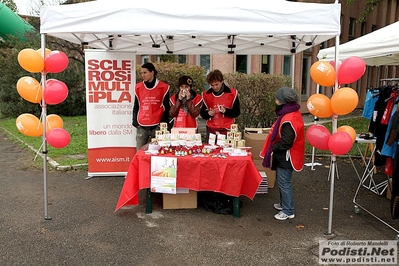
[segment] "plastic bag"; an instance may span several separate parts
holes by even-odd
[[[203,191],[198,193],[199,199],[199,205],[209,211],[219,214],[232,214],[233,212],[233,197],[221,193],[213,192]]]

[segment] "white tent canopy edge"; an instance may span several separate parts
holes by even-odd
[[[399,22],[396,22],[358,38],[343,44],[339,45],[339,60],[344,60],[352,56],[357,56],[363,59],[367,65],[371,66],[392,65],[399,65]],[[334,60],[335,51],[335,47],[330,47],[319,51],[318,55],[318,59],[328,61]]]
[[[124,0],[102,0],[76,4],[52,6],[42,6],[40,33],[51,35],[74,43],[87,45],[92,48],[125,51],[140,54],[221,54],[233,53],[238,54],[268,54],[289,55],[301,52],[336,36],[340,34],[340,3],[325,4],[279,1],[274,1],[272,5],[265,2],[261,3],[255,0],[243,1],[230,0],[189,2],[154,0],[149,4],[145,2]]]

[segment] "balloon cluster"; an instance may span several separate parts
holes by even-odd
[[[322,86],[333,86],[338,79],[338,87],[341,84],[348,84],[357,81],[364,74],[366,67],[364,60],[360,57],[352,56],[337,64],[333,60],[329,63],[324,61],[319,61],[311,65],[310,74],[314,82]],[[357,107],[359,99],[356,91],[349,87],[342,87],[335,90],[331,99],[322,94],[314,94],[309,97],[307,101],[307,107],[310,113],[315,116],[321,118],[327,118],[333,115],[345,115],[350,113]],[[327,128],[321,125],[316,124],[309,127],[306,133],[306,137],[309,143],[314,147],[323,150],[329,150],[336,155],[344,155],[350,151],[356,139],[356,132],[351,126],[341,126],[332,135]]]
[[[32,103],[41,103],[55,105],[63,102],[68,97],[68,88],[64,82],[54,79],[48,79],[45,83],[44,90],[41,84],[34,77],[26,76],[19,79],[17,83],[17,91],[22,98]],[[18,55],[18,61],[21,67],[25,70],[32,73],[58,73],[64,71],[68,65],[68,58],[65,53],[58,51],[52,51],[46,48],[44,52],[45,56],[43,59],[43,53],[42,49],[35,50],[33,49],[22,49]],[[63,122],[61,117],[55,114],[46,116],[46,140],[53,148],[62,148],[67,146],[70,141],[70,135],[63,127]],[[21,133],[27,136],[37,137],[43,135],[43,123],[34,115],[26,113],[20,115],[16,120],[16,126]]]

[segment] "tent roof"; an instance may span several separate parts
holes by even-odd
[[[125,0],[101,0],[76,4],[53,6],[43,6],[41,10],[41,33],[51,35],[74,43],[87,45],[92,48],[133,52],[139,54],[224,54],[228,53],[245,54],[276,54],[287,55],[300,52],[340,34],[340,17],[341,7],[340,3],[330,4],[302,3],[279,0],[271,4],[266,1],[250,0],[243,1],[233,0],[172,1],[154,0],[150,2]]]
[[[399,65],[399,22],[396,22],[385,27],[353,40],[339,46],[339,60],[343,60],[352,56],[358,56],[362,58],[368,66],[391,65]],[[328,60],[326,61],[334,60],[335,56],[335,47],[330,47],[319,51],[318,56],[319,60]]]
[[[21,40],[25,40],[25,36],[24,36],[26,32],[34,32],[34,27],[24,20],[17,14],[15,13],[9,8],[4,4],[0,2],[0,38],[7,39],[9,35],[18,37]]]

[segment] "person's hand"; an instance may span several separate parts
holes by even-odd
[[[180,90],[178,97],[180,101],[186,96],[186,92],[184,90]]]
[[[186,99],[189,100],[190,100],[191,96],[191,94],[189,90],[185,92],[186,95]]]
[[[216,113],[216,111],[214,109],[210,109],[209,111],[208,109],[208,113],[210,116],[214,116]]]
[[[220,113],[224,114],[226,110],[226,108],[224,106],[220,105],[219,104],[218,108],[220,112]]]

